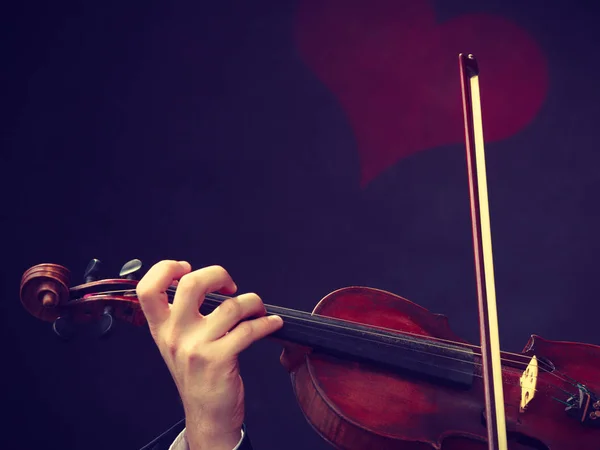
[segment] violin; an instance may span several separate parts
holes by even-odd
[[[354,450],[372,449],[445,450],[487,448],[486,406],[482,374],[481,349],[455,336],[445,316],[435,314],[400,296],[375,288],[352,286],[333,291],[318,302],[311,313],[265,304],[267,313],[282,316],[284,326],[269,337],[284,343],[281,361],[290,374],[292,386],[302,412],[319,435],[336,448]],[[591,344],[551,341],[532,335],[522,353],[501,352],[503,391],[509,449],[598,450],[600,436],[600,347]],[[102,333],[108,333],[117,320],[139,326],[146,322],[136,294],[137,281],[134,276],[142,266],[139,260],[127,262],[116,279],[96,279],[100,261],[92,260],[85,273],[83,285],[70,286],[70,270],[57,264],[38,264],[23,273],[20,290],[21,303],[29,313],[41,320],[51,322],[57,335],[68,337],[69,325],[97,323]],[[207,295],[200,308],[201,315],[208,315],[228,296],[212,293]],[[172,285],[167,291],[171,300],[177,288]]]
[[[479,84],[479,68],[474,55],[460,53],[459,59],[464,118],[481,346],[475,346],[459,338],[453,333],[445,316],[433,313],[398,295],[368,287],[349,287],[337,290],[324,297],[310,313],[265,304],[267,314],[278,315],[284,320],[283,327],[269,337],[283,342],[282,364],[289,372],[298,403],[308,421],[322,438],[338,449],[475,450],[598,450],[600,438],[600,347],[590,344],[552,341],[533,335],[520,354],[500,351],[499,342]],[[53,329],[58,336],[69,337],[72,324],[96,321],[102,334],[108,333],[117,318],[138,326],[146,322],[136,295],[135,273],[141,268],[140,260],[133,260],[123,266],[118,279],[95,280],[99,260],[92,260],[86,271],[84,284],[70,287],[68,269],[57,264],[40,264],[25,271],[21,283],[21,302],[34,317],[53,322]],[[199,309],[206,316],[228,297],[212,293],[207,295]],[[171,286],[168,291],[171,300],[177,286]]]

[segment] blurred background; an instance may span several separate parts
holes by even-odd
[[[436,313],[446,314],[457,335],[476,344],[479,340],[457,53],[474,53],[479,61],[502,349],[519,353],[532,333],[551,339],[600,344],[597,322],[598,224],[600,112],[598,9],[581,0],[557,1],[381,0],[106,2],[33,2],[6,3],[2,8],[2,149],[0,154],[3,244],[1,323],[3,342],[3,449],[138,449],[183,416],[176,390],[146,327],[118,323],[109,339],[97,340],[91,332],[65,344],[54,336],[50,325],[28,314],[19,301],[20,276],[31,266],[44,262],[62,264],[72,271],[72,284],[80,284],[89,259],[103,260],[102,278],[116,277],[121,266],[132,258],[142,259],[145,270],[161,259],[186,259],[196,268],[217,263],[228,269],[242,291],[257,291],[266,303],[309,311],[326,294],[345,285],[365,285],[392,291]],[[286,371],[279,365],[280,346],[262,340],[240,357],[247,393],[247,425],[255,449],[329,449],[307,423],[296,403]]]

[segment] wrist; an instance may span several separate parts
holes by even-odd
[[[186,436],[189,447],[190,450],[231,450],[238,446],[242,437],[241,427],[237,432],[229,433],[208,433],[203,431],[190,429],[186,427]]]
[[[186,436],[191,450],[231,450],[237,446],[242,436],[241,432],[242,426],[235,423],[235,421],[210,418],[203,414],[195,414],[188,412],[186,415]]]

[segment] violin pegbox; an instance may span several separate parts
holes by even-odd
[[[21,282],[21,300],[26,310],[35,317],[52,323],[52,329],[60,338],[69,339],[74,335],[74,325],[94,323],[96,330],[100,336],[106,336],[114,326],[116,320],[121,320],[137,325],[143,325],[146,321],[136,296],[137,278],[142,267],[141,261],[134,259],[124,264],[119,273],[121,278],[98,279],[101,263],[98,259],[92,259],[84,272],[84,283],[70,287],[70,271],[62,266],[54,264],[42,264],[32,267],[24,273]]]
[[[99,320],[99,329],[100,337],[107,336],[109,332],[114,326],[114,320],[115,306],[108,303],[104,308],[103,312]],[[143,265],[139,259],[133,259],[123,265],[119,272],[119,277],[129,280],[137,280],[141,269]]]
[[[65,308],[63,314],[56,318],[53,323],[52,329],[57,336],[65,340],[70,340],[75,334],[75,325],[70,310]],[[84,283],[91,283],[97,280],[102,264],[100,260],[93,258],[88,264],[84,272]]]

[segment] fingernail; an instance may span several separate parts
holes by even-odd
[[[268,316],[268,320],[275,323],[283,323],[283,319],[279,316],[275,315],[270,315],[272,316]]]

